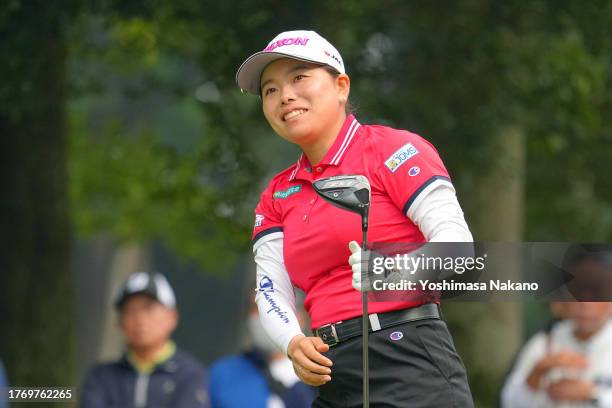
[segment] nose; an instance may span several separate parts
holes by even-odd
[[[281,91],[281,100],[282,104],[288,104],[293,101],[295,101],[295,94],[293,89],[290,85],[286,85],[281,88],[280,93]]]

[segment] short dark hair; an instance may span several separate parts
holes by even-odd
[[[588,260],[600,263],[612,268],[612,244],[594,243],[577,243],[571,245],[566,251],[563,261],[563,265],[565,270],[583,261]]]

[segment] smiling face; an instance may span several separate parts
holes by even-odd
[[[261,78],[261,92],[264,114],[267,120],[276,133],[285,139],[304,148],[331,139],[332,144],[346,117],[345,108],[350,88],[350,82],[347,74],[332,75],[324,66],[287,58],[283,58],[275,61],[266,67]]]

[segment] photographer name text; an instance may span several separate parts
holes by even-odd
[[[538,283],[534,282],[514,282],[510,280],[490,280],[487,282],[457,282],[453,280],[438,281],[422,280],[415,281],[409,280],[402,280],[394,282],[390,282],[382,280],[373,280],[372,286],[375,291],[393,290],[398,291],[413,291],[417,290],[426,291],[499,291],[503,292],[516,291],[533,292],[539,289]]]

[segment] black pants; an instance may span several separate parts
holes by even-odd
[[[371,333],[369,337],[369,380],[370,406],[374,408],[393,407],[426,408],[470,408],[474,406],[464,366],[456,351],[445,322],[436,318],[406,323]],[[325,355],[331,359],[333,364],[330,382],[318,388],[319,394],[311,407],[322,408],[345,408],[362,407],[362,338],[359,336],[331,347]]]

